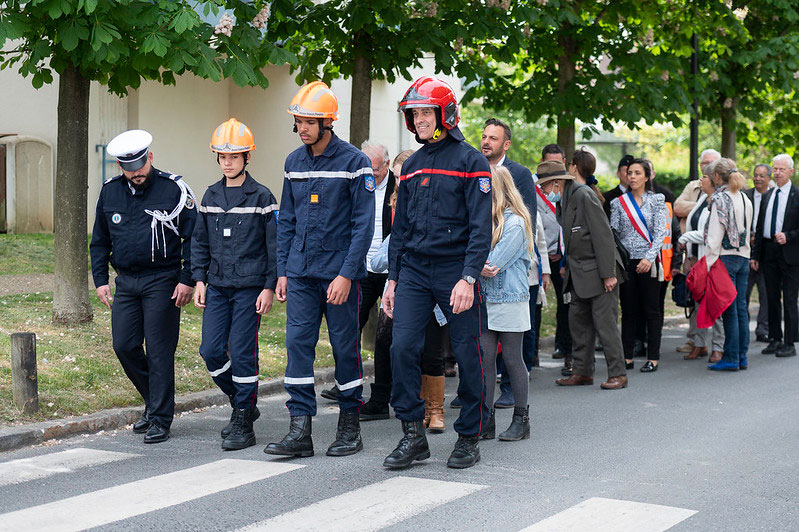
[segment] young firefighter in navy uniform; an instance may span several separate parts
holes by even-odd
[[[313,364],[322,316],[326,318],[335,364],[335,378],[340,409],[336,438],[326,451],[329,456],[351,455],[362,449],[359,421],[363,376],[360,353],[359,308],[361,297],[359,279],[366,277],[365,258],[373,236],[375,183],[371,162],[365,154],[350,144],[339,139],[332,131],[332,122],[338,118],[337,98],[324,83],[317,81],[303,86],[291,101],[288,112],[294,116],[294,129],[304,144],[287,156],[278,227],[278,278],[276,294],[279,301],[287,301],[287,325],[286,334],[287,364],[284,384],[290,396],[287,406],[291,417],[290,432],[278,443],[270,443],[263,451],[269,454],[288,456],[312,456],[311,417],[316,414]]]
[[[202,200],[193,237],[192,258],[192,272],[196,285],[194,304],[204,310],[200,352],[214,381],[229,398],[233,409],[230,421],[221,431],[223,450],[243,449],[256,443],[252,422],[261,415],[256,406],[258,390],[258,334],[261,317],[272,309],[276,280],[276,225],[274,212],[277,208],[276,200],[269,189],[255,181],[245,169],[256,146],[251,131],[242,123],[232,117],[214,131],[210,144],[223,174],[222,179],[209,187]]]
[[[106,153],[117,158],[123,174],[111,178],[105,182],[99,196],[90,248],[93,278],[100,301],[112,310],[112,331],[113,347],[126,374],[145,401],[145,410],[140,420],[133,425],[134,433],[145,433],[144,443],[157,443],[168,439],[174,412],[174,355],[178,340],[180,308],[191,300],[193,283],[190,270],[191,237],[196,218],[195,199],[192,191],[180,176],[158,170],[152,166],[153,154],[148,150],[153,137],[144,130],[132,130],[120,134],[109,142]],[[113,308],[109,279],[109,261],[118,273]]]
[[[447,465],[454,468],[470,467],[480,460],[478,440],[487,411],[479,336],[486,326],[486,310],[477,281],[490,251],[492,224],[491,174],[487,158],[466,143],[458,127],[458,108],[454,93],[447,84],[433,77],[421,77],[414,82],[399,104],[399,110],[405,114],[406,125],[423,146],[403,164],[399,184],[398,200],[389,248],[389,282],[383,299],[385,312],[394,319],[391,357],[393,381],[392,405],[403,426],[404,435],[397,447],[384,461],[384,467],[401,468],[430,456],[423,423],[424,402],[420,397],[421,380],[420,363],[424,342],[424,331],[436,302],[445,314],[450,327],[450,342],[458,363],[460,380],[458,395],[462,402],[462,409],[454,427],[459,436]]]

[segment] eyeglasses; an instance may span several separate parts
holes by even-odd
[[[378,172],[388,164],[388,162],[384,162],[384,163],[380,165],[377,167],[372,167],[373,172]]]

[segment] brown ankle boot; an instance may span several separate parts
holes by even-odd
[[[445,376],[434,377],[430,376],[428,378],[429,387],[428,400],[430,414],[429,431],[439,433],[445,431],[443,401],[444,403],[445,381]]]
[[[426,375],[422,375],[422,383],[420,395],[421,399],[425,401],[424,426],[426,429],[429,426],[431,417],[429,397],[430,393],[430,384],[429,380],[433,378]]]

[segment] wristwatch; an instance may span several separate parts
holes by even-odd
[[[471,285],[475,285],[473,284],[477,281],[476,280],[475,278],[468,275],[464,275],[463,277],[462,275],[462,280],[464,280]]]

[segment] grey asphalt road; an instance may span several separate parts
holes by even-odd
[[[530,397],[533,438],[520,442],[481,442],[482,461],[475,467],[462,471],[447,469],[445,463],[456,437],[451,428],[458,411],[446,411],[447,432],[428,436],[433,457],[401,472],[385,471],[380,464],[401,436],[398,420],[362,423],[365,451],[352,457],[332,458],[323,455],[335,432],[337,407],[323,400],[313,427],[316,457],[287,461],[262,454],[264,444],[281,439],[289,424],[283,396],[261,401],[262,418],[256,422],[257,446],[238,452],[222,452],[218,432],[230,413],[226,408],[213,408],[176,418],[170,441],[147,447],[129,430],[86,436],[0,455],[0,530],[11,530],[27,519],[46,519],[53,512],[61,530],[97,527],[104,530],[234,530],[282,516],[268,523],[276,530],[309,528],[365,530],[502,530],[576,530],[567,517],[579,515],[585,530],[600,529],[592,524],[616,518],[605,499],[658,506],[633,505],[640,523],[635,527],[611,526],[606,530],[749,531],[799,530],[798,496],[799,433],[798,404],[799,359],[759,355],[764,344],[752,344],[749,371],[719,374],[708,371],[704,361],[685,361],[673,349],[682,342],[681,329],[665,330],[660,369],[651,375],[632,370],[628,390],[602,391],[598,386],[607,373],[600,357],[594,387],[562,388],[553,385],[559,374],[556,361],[543,357],[545,367],[533,371]],[[37,478],[20,477],[20,465],[78,449],[124,453],[103,463],[87,463],[85,467],[35,466]],[[434,493],[427,505],[406,498],[431,485]],[[599,498],[594,515],[573,513],[592,498]],[[510,423],[511,410],[497,411],[498,432]],[[382,496],[400,508],[393,517],[378,504]],[[668,510],[685,512],[671,524],[658,524]],[[447,379],[447,405],[454,395],[457,379]],[[232,466],[232,474],[202,468]],[[199,468],[198,476],[179,476],[188,468]],[[271,469],[288,466],[304,466],[277,474]],[[244,483],[240,470],[257,477]],[[154,501],[138,500],[152,492]]]

